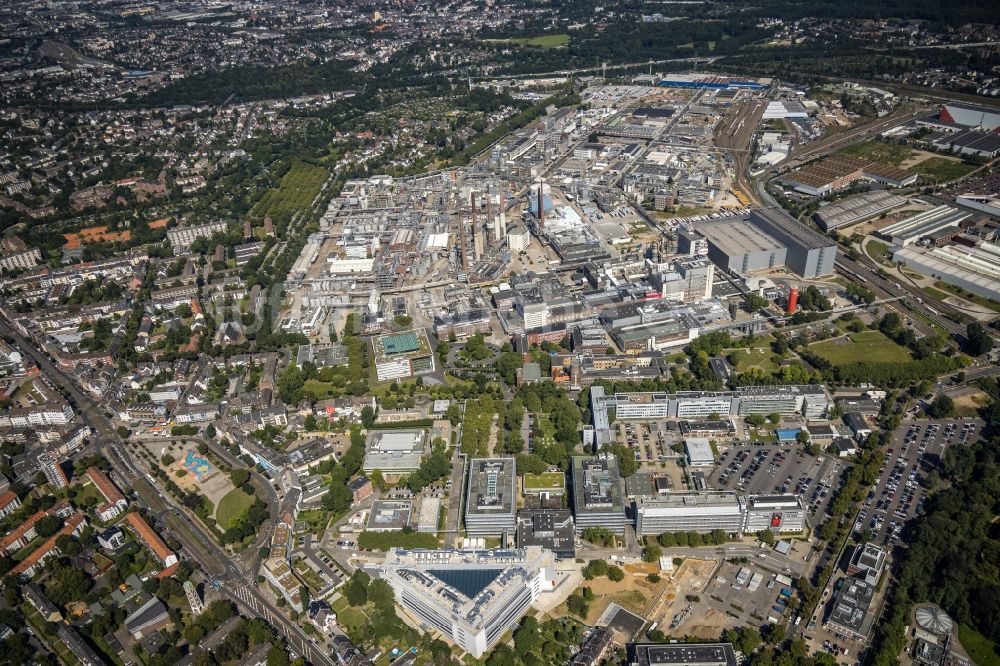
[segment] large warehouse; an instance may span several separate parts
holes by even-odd
[[[778,267],[785,264],[787,249],[778,241],[762,231],[759,227],[742,218],[732,218],[727,220],[715,221],[697,226],[697,231],[707,239],[709,248],[709,258],[717,265],[730,271],[744,273]]]
[[[971,217],[973,213],[946,205],[942,205],[903,219],[878,231],[879,235],[888,240],[896,246],[905,247],[946,228],[954,227],[956,234],[960,223]]]
[[[834,241],[815,232],[799,223],[782,210],[776,209],[759,209],[751,212],[750,219],[756,226],[772,237],[787,246],[786,266],[799,275],[805,278],[817,277],[832,274],[838,246]]]
[[[832,274],[837,250],[836,243],[804,226],[779,209],[762,209],[753,211],[746,217],[731,217],[699,223],[692,230],[707,240],[709,258],[718,266],[732,272],[742,274],[785,266],[799,275],[806,278]]]
[[[989,131],[995,131],[1000,130],[1000,109],[996,109],[980,106],[958,103],[948,103],[942,105],[939,112],[939,119],[944,122],[963,127],[980,127]]]
[[[843,228],[868,220],[906,204],[907,199],[884,190],[876,190],[851,196],[821,208],[814,216],[820,227],[826,231]]]

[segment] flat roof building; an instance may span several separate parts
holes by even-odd
[[[535,546],[525,548],[497,550],[390,550],[376,572],[378,577],[387,582],[393,590],[397,602],[424,630],[436,632],[477,659],[485,654],[510,630],[516,627],[529,606],[542,594],[556,588],[553,552]]]
[[[831,609],[824,625],[835,631],[845,634],[851,639],[861,642],[866,642],[874,622],[874,615],[869,611],[874,596],[875,586],[863,580],[854,578],[842,578],[837,584]]]
[[[393,475],[409,473],[417,470],[420,466],[426,443],[426,433],[422,430],[386,430],[375,431],[370,435],[363,464],[363,470],[367,475],[378,469],[384,473]]]
[[[714,466],[715,460],[709,439],[705,438],[690,437],[685,439],[685,449],[689,466]]]
[[[642,497],[635,500],[636,533],[640,535],[656,535],[666,532],[694,532],[707,533],[716,530],[721,530],[729,534],[741,533],[743,526],[743,506],[740,498],[735,492],[682,492],[665,494],[655,497]]]
[[[856,547],[848,566],[847,573],[851,576],[858,576],[870,585],[877,585],[886,564],[887,552],[870,542]]]
[[[804,226],[780,209],[770,208],[755,210],[750,213],[750,221],[771,237],[787,247],[785,266],[804,278],[817,277],[832,274],[837,251],[837,243]]]
[[[738,662],[733,647],[731,643],[675,643],[671,644],[655,643],[634,643],[628,648],[632,657],[630,663],[636,666],[737,666]]]
[[[625,516],[622,482],[616,458],[612,455],[605,455],[598,457],[572,456],[571,470],[573,493],[573,507],[576,524],[576,531],[579,535],[587,527],[603,527],[616,534],[624,534],[626,521]]]
[[[381,532],[386,531],[400,531],[409,526],[412,509],[412,501],[379,500],[373,502],[365,529],[369,531]]]
[[[780,242],[746,219],[734,218],[730,220],[716,221],[697,225],[696,230],[708,240],[708,256],[717,265],[733,272],[743,273],[774,268],[785,264],[787,249]]]
[[[470,537],[501,537],[505,534],[513,536],[516,531],[515,505],[516,467],[514,458],[485,459],[477,458],[470,461],[468,488],[465,513],[466,531]]]
[[[520,549],[529,546],[538,546],[553,552],[556,558],[565,559],[575,557],[575,529],[572,514],[569,509],[523,509],[517,513],[517,544]]]
[[[434,353],[427,335],[423,328],[408,332],[372,337],[372,347],[377,379],[381,381],[410,377],[434,372],[435,368]]]
[[[775,533],[792,532],[803,532],[806,525],[806,514],[807,510],[799,496],[789,494],[785,495],[767,495],[749,496],[745,497],[744,514],[744,533],[755,533],[762,530],[769,530]]]

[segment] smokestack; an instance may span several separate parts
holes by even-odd
[[[797,288],[793,287],[789,294],[787,308],[787,315],[793,315],[796,311],[799,292]]]
[[[460,213],[458,220],[460,243],[461,261],[463,270],[468,270],[468,264],[467,247],[465,227],[464,221]]]
[[[499,196],[499,218],[498,233],[500,242],[506,241],[506,228],[505,207],[505,203],[502,183],[501,181]]]
[[[544,206],[543,183],[541,179],[539,181],[537,205],[538,205],[538,212],[539,228],[544,230]]]

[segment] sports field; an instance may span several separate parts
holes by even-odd
[[[826,359],[834,365],[842,365],[857,361],[900,363],[912,360],[912,356],[909,350],[897,344],[878,331],[864,331],[859,333],[853,333],[846,337],[837,338],[816,343],[810,346],[811,351]]]

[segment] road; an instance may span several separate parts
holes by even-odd
[[[465,482],[466,457],[461,453],[457,444],[453,458],[451,478],[453,483],[449,494],[445,528],[445,548],[457,548],[461,518],[462,498],[464,494]]]
[[[173,536],[180,542],[185,553],[218,584],[217,591],[257,617],[264,617],[280,630],[294,649],[308,660],[320,666],[334,666],[335,662],[314,644],[301,628],[273,605],[259,589],[254,572],[247,573],[236,564],[193,519],[149,481],[149,477],[139,471],[125,450],[110,422],[93,399],[82,391],[43,353],[16,330],[5,317],[0,317],[0,334],[12,337],[20,351],[31,357],[49,380],[53,382],[73,400],[81,417],[96,433],[95,446],[109,461],[117,474],[142,498],[143,503],[156,513],[164,516],[164,523],[172,527]]]

